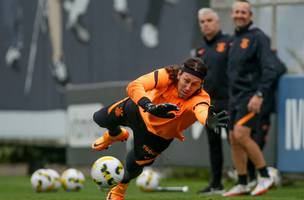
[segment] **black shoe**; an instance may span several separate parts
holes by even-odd
[[[219,185],[221,186],[218,186],[214,187],[209,185],[208,187],[207,185],[207,187],[203,189],[198,191],[197,193],[199,194],[206,195],[220,195],[224,193],[225,191],[223,187],[224,186]]]

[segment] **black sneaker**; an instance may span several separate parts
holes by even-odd
[[[203,189],[198,191],[197,193],[203,195],[220,195],[224,193],[225,191],[223,187],[224,186],[218,186],[214,187],[209,185],[208,187],[207,185],[207,187]]]

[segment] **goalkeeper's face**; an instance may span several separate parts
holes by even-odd
[[[187,99],[191,96],[198,90],[200,89],[203,82],[200,78],[189,73],[180,71],[178,74],[178,86],[177,84],[178,90],[178,95],[180,98]]]

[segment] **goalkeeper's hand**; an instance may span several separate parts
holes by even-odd
[[[206,127],[210,130],[217,132],[218,127],[223,127],[227,128],[229,119],[229,115],[228,115],[227,111],[222,111],[218,113],[215,113],[214,110],[214,106],[211,105],[209,108],[208,115],[208,117],[206,121]]]
[[[175,116],[175,114],[170,111],[178,111],[179,109],[177,105],[169,103],[158,104],[156,105],[152,103],[147,103],[144,107],[144,112],[147,112],[155,116],[162,118],[174,118]]]

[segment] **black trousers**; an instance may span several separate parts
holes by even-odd
[[[205,128],[207,134],[209,151],[209,155],[211,171],[211,177],[210,186],[215,187],[221,186],[222,185],[221,181],[222,177],[223,163],[224,158],[223,155],[222,138],[221,137],[222,133],[221,129],[218,130],[220,131],[216,133],[212,130],[207,129],[209,128]]]
[[[142,171],[144,166],[147,166],[152,164],[156,158],[158,156],[169,146],[173,139],[168,140],[160,137],[148,131],[146,126],[141,116],[137,105],[129,98],[124,100],[103,108],[100,110],[94,113],[93,119],[98,125],[109,130],[111,135],[111,131],[116,133],[120,125],[127,126],[131,128],[133,132],[134,140],[132,151],[128,152],[125,164],[125,173],[122,182],[127,183],[132,179],[138,176]]]
[[[223,163],[224,162],[222,138],[221,139],[222,134],[224,134],[220,128],[219,128],[217,133],[216,133],[212,130],[210,130],[205,127],[205,129],[204,129],[207,134],[209,153],[210,166],[211,174],[210,186],[215,187],[221,186],[222,185],[221,181],[222,177]],[[228,100],[226,99],[212,99],[215,110],[216,113],[220,112],[224,110],[228,111]],[[226,130],[227,134],[228,132],[228,127]]]

